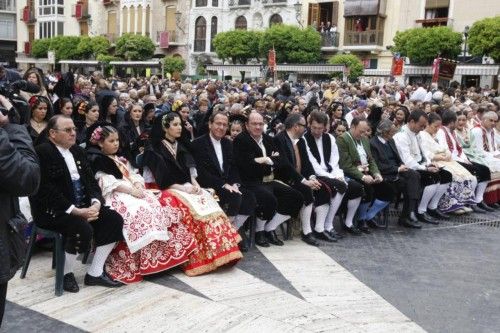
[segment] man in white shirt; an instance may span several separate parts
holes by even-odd
[[[308,148],[308,156],[315,173],[319,180],[327,185],[332,194],[330,203],[326,210],[322,210],[320,206],[316,208],[315,235],[318,238],[321,233],[327,233],[336,238],[341,237],[341,234],[336,233],[333,224],[333,220],[342,203],[344,196],[347,200],[347,208],[344,223],[346,227],[352,227],[355,214],[360,204],[363,192],[363,188],[361,184],[353,180],[346,180],[343,170],[338,166],[339,156],[338,148],[333,136],[325,132],[326,127],[328,123],[328,115],[319,111],[313,111],[309,117],[309,129],[304,136],[306,140]]]
[[[425,158],[423,154],[419,136],[417,134],[427,126],[428,118],[425,112],[421,110],[416,110],[411,112],[407,123],[399,133],[395,134],[394,139],[399,154],[403,163],[409,168],[418,171],[421,176],[421,183],[423,190],[423,194],[417,209],[416,217],[420,222],[435,224],[439,223],[433,217],[441,219],[448,219],[449,217],[440,212],[437,208],[440,199],[446,191],[452,179],[451,173],[438,168]],[[413,216],[410,217],[414,220]]]
[[[114,281],[103,271],[104,263],[118,241],[123,240],[123,219],[118,213],[105,206],[101,191],[95,179],[86,157],[85,151],[75,144],[76,136],[76,130],[72,119],[61,115],[57,115],[50,119],[47,125],[48,142],[39,145],[35,148],[40,160],[41,182],[39,191],[31,200],[34,219],[38,226],[61,233],[65,241],[65,257],[63,289],[70,292],[78,292],[79,288],[74,276],[73,271],[78,253],[84,253],[89,250],[92,238],[94,238],[96,249],[92,264],[85,277],[84,284],[89,285],[97,285],[109,287],[119,287],[121,283]]]
[[[452,111],[445,111],[442,116],[442,127],[437,131],[436,138],[441,145],[448,147],[454,160],[460,164],[476,177],[476,181],[473,185],[475,192],[475,196],[474,200],[477,204],[470,207],[476,212],[482,213],[495,211],[483,201],[485,191],[491,179],[491,173],[488,167],[484,165],[470,161],[463,150],[454,132],[457,119],[456,113]]]

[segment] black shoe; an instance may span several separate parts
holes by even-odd
[[[494,204],[489,204],[488,206],[495,209],[500,209],[500,204],[496,203],[492,203]]]
[[[358,222],[358,226],[357,228],[364,233],[368,234],[372,233],[371,232],[367,226],[366,221],[362,220],[361,220],[359,221]]]
[[[354,226],[349,227],[345,226],[345,230],[349,233],[353,235],[358,236],[362,235],[362,231],[353,225]]]
[[[113,288],[119,287],[123,285],[123,283],[116,281],[112,280],[104,271],[102,275],[98,277],[94,277],[88,274],[86,274],[84,280],[84,284],[88,286],[102,286],[106,287]]]
[[[272,230],[274,231],[267,231],[265,232],[267,240],[269,243],[277,246],[282,246],[284,245],[283,241],[282,241],[277,237],[276,232],[276,231]]]
[[[63,290],[69,292],[75,293],[79,292],[79,287],[77,283],[73,273],[68,273],[64,275],[63,280]]]
[[[255,235],[255,243],[260,246],[263,247],[269,247],[270,245],[267,240],[267,238],[265,232],[266,231],[257,231]]]
[[[242,239],[240,243],[239,244],[239,248],[241,252],[248,252],[249,248],[249,241],[244,230],[241,229],[237,231],[240,235]]]
[[[417,222],[419,221],[415,222],[407,218],[401,218],[398,220],[398,224],[405,227],[409,228],[413,228],[418,229],[422,228],[422,225]]]
[[[436,219],[441,220],[449,220],[450,218],[450,216],[444,213],[443,213],[438,209],[433,210],[429,209],[428,208],[427,213],[428,215]]]
[[[319,242],[315,239],[312,232],[305,235],[302,232],[301,237],[301,239],[306,243],[313,246],[319,246]]]
[[[340,238],[341,240],[344,236],[343,234],[339,233],[336,232],[335,229],[331,229],[333,230],[327,231],[330,235],[331,236],[339,240]]]
[[[323,240],[329,242],[337,242],[337,238],[336,237],[331,235],[328,231],[324,230],[323,232],[319,232],[313,231],[314,236],[316,239]]]
[[[413,212],[411,213],[410,214],[410,215],[408,219],[412,222],[418,222],[418,220],[415,213]]]
[[[494,212],[494,209],[483,202],[482,202],[478,204],[477,203],[477,207],[479,207],[479,208],[488,212]]]
[[[472,212],[479,213],[486,213],[487,211],[483,209],[478,205],[471,205],[470,208],[474,211]]]
[[[425,213],[421,214],[417,213],[416,216],[418,220],[419,221],[424,223],[433,224],[439,224],[439,222],[438,222],[424,212]]]
[[[382,227],[380,226],[379,226],[377,222],[373,219],[369,220],[367,220],[366,223],[368,226],[369,227],[373,229],[378,229]]]

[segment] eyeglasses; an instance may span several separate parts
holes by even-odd
[[[54,129],[52,130],[59,131],[63,131],[69,134],[73,133],[71,132],[76,132],[77,130],[77,128],[75,127],[70,127],[68,128],[58,129]]]

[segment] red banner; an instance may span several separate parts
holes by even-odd
[[[268,66],[270,71],[275,72],[276,70],[276,53],[274,47],[272,48],[274,49],[269,50],[268,59]]]
[[[169,32],[167,31],[162,31],[161,33],[160,31],[160,35],[159,46],[161,48],[168,48],[169,46]]]
[[[439,72],[440,62],[441,58],[435,58],[432,67],[432,74],[433,72],[432,80],[433,84],[435,82],[438,82],[439,78]]]
[[[393,76],[399,76],[403,75],[404,60],[400,57],[393,57],[392,61],[391,74]]]

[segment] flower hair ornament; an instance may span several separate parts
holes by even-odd
[[[173,110],[171,111],[177,112],[183,104],[184,103],[180,100],[176,100],[173,104],[171,108]]]
[[[78,106],[78,114],[83,115],[85,114],[85,110],[88,104],[86,101],[81,101]]]
[[[32,108],[36,105],[36,104],[38,101],[39,97],[38,95],[34,95],[32,96],[31,96],[28,102],[28,103],[31,109]]]
[[[104,129],[100,126],[98,126],[92,133],[91,135],[90,142],[95,145],[102,140],[103,134],[102,136],[103,130]]]

